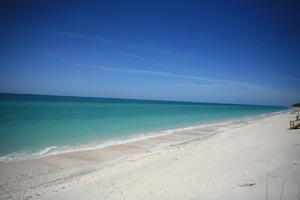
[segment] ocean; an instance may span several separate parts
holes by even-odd
[[[276,112],[287,110],[288,107],[223,104],[179,102],[146,100],[137,100],[81,97],[52,96],[40,95],[0,94],[0,161],[3,161],[55,154],[63,152],[73,151],[81,149],[98,148],[114,144],[118,144],[164,134],[168,134],[180,129],[189,127],[234,120],[243,117],[259,116]]]

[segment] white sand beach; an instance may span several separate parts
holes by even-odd
[[[244,123],[217,127],[210,136],[202,137],[196,137],[205,134],[199,130],[193,130],[122,145],[116,145],[103,149],[68,153],[29,160],[13,161],[0,163],[0,199],[62,199],[67,200],[86,199],[134,199],[138,200],[153,199],[202,199],[206,200],[219,199],[247,199],[252,200],[257,199],[277,199],[296,200],[300,199],[300,129],[289,130],[289,120],[296,118],[289,113],[283,113]]]

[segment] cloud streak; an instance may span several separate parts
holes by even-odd
[[[261,90],[272,89],[263,86],[237,81],[223,79],[207,77],[199,76],[184,75],[173,73],[163,72],[159,71],[141,70],[137,69],[121,68],[108,67],[95,65],[84,65],[72,62],[69,62],[69,64],[79,67],[84,68],[89,68],[106,71],[121,73],[141,74],[154,76],[167,77],[171,78],[201,81],[205,81],[210,84],[208,85],[212,85],[217,86],[215,85],[224,86],[224,85],[231,86],[240,86],[251,89],[256,90]],[[203,84],[200,85],[203,86]]]
[[[90,36],[79,34],[68,32],[54,30],[50,30],[35,28],[19,28],[22,30],[34,32],[37,32],[52,35],[63,37],[65,37],[73,39],[77,39],[82,40],[95,42],[110,43],[114,43],[114,41],[113,40],[109,40],[101,38],[98,36]]]
[[[110,45],[122,47],[128,49],[133,49],[145,51],[152,52],[164,55],[173,55],[174,51],[168,49],[164,49],[160,48],[150,47],[152,45],[141,44],[125,43],[122,41],[111,40],[101,37],[74,33],[72,32],[68,32],[56,30],[42,29],[38,28],[23,27],[19,28],[18,29],[20,30],[34,32],[63,37],[67,38],[74,39],[82,40],[90,42],[97,42],[104,43]],[[141,56],[132,54],[124,53],[123,54],[128,56],[137,58],[137,57],[141,58]],[[186,54],[182,56],[188,56],[195,55],[195,51],[191,54]]]
[[[140,75],[142,74],[152,76],[165,77],[177,79],[182,80],[191,80],[178,83],[172,83],[172,85],[177,86],[189,87],[208,88],[212,88],[214,92],[218,92],[219,89],[226,92],[237,91],[241,95],[260,97],[273,96],[275,99],[286,98],[292,95],[290,94],[295,94],[295,91],[283,90],[276,88],[272,88],[267,86],[247,83],[239,81],[222,79],[209,77],[199,76],[186,75],[174,73],[158,71],[147,70],[143,70],[130,68],[120,68],[104,66],[96,65],[89,65],[73,62],[64,59],[54,54],[48,56],[70,65],[84,69],[88,69],[113,72],[118,73],[136,74]]]
[[[240,81],[231,80],[216,78],[201,76],[187,75],[174,73],[166,72],[151,70],[144,70],[129,68],[119,68],[106,66],[94,65],[89,65],[73,62],[63,59],[59,56],[52,54],[46,54],[46,56],[59,60],[70,65],[82,68],[89,69],[114,72],[119,73],[137,74],[141,74],[153,76],[166,77],[170,78],[197,81],[202,81],[202,83],[185,83],[180,85],[184,85],[193,84],[190,86],[212,87],[217,88],[217,87],[221,88],[225,86],[229,89],[232,89],[229,87],[239,87],[261,93],[267,92],[274,93],[280,93],[280,91],[274,89],[266,86],[248,83]]]
[[[288,77],[282,77],[282,79],[290,80],[295,81],[300,81],[300,78]]]

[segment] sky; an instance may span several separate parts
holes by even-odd
[[[290,105],[300,101],[300,4],[295,1],[178,1],[155,1],[113,1],[46,1],[13,1],[0,1],[0,93],[15,93],[80,96],[183,101],[273,105]]]

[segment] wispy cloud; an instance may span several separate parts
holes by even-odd
[[[172,78],[176,79],[176,82],[168,83],[177,86],[188,87],[188,88],[192,87],[202,89],[208,88],[215,92],[219,91],[228,93],[232,92],[236,92],[241,95],[252,96],[255,98],[259,97],[263,98],[268,97],[274,97],[274,99],[285,99],[286,97],[288,103],[290,97],[294,96],[295,99],[300,97],[294,95],[298,93],[293,90],[286,89],[274,88],[267,86],[238,81],[209,77],[189,75],[167,72],[151,70],[145,70],[133,68],[120,68],[107,66],[95,65],[90,65],[73,62],[63,59],[56,55],[47,55],[52,57],[72,66],[79,67],[84,69],[88,69],[104,71],[108,71],[118,73],[127,73],[140,75],[143,74],[151,76],[166,77]],[[273,104],[283,104],[278,102]],[[276,100],[273,101],[276,102]]]
[[[295,81],[300,81],[300,78],[288,77],[282,77],[282,79],[290,80]]]
[[[124,68],[119,68],[109,67],[94,65],[85,65],[77,63],[71,62],[67,62],[70,64],[79,67],[86,68],[90,68],[100,70],[122,73],[143,74],[148,75],[165,77],[181,79],[204,81],[207,83],[205,85],[211,84],[209,85],[218,86],[239,86],[244,87],[255,90],[264,90],[268,89],[267,87],[243,82],[230,80],[215,78],[199,76],[184,75],[173,73],[159,71],[145,70],[134,69]],[[204,84],[194,84],[194,86],[196,85],[200,86],[204,86]]]
[[[109,40],[102,38],[98,36],[93,36],[80,34],[69,32],[59,31],[55,30],[51,30],[35,28],[18,28],[25,31],[29,31],[42,33],[52,35],[64,37],[75,39],[83,40],[88,41],[99,42],[110,43],[114,43],[114,41],[113,40]]]
[[[267,92],[265,91],[274,92],[280,92],[271,87],[266,86],[254,84],[249,83],[240,81],[224,79],[212,77],[200,76],[182,74],[167,72],[151,70],[147,70],[132,68],[120,68],[108,66],[94,65],[90,65],[78,63],[63,59],[59,56],[52,54],[47,53],[45,55],[52,58],[71,65],[82,68],[89,69],[107,71],[119,73],[141,74],[153,76],[168,77],[168,78],[181,79],[196,81],[201,81],[201,83],[185,83],[180,85],[193,84],[189,86],[198,86],[205,87],[203,86],[216,87],[214,88],[221,87],[219,88],[226,86],[227,88],[234,87],[240,87],[259,92]]]
[[[133,53],[129,53],[120,51],[116,51],[119,55],[128,57],[136,59],[143,59],[146,57],[138,55]]]
[[[172,73],[158,71],[142,70],[137,69],[121,68],[108,67],[93,65],[84,65],[76,63],[69,63],[80,67],[93,67],[91,68],[102,70],[115,72],[122,73],[129,73],[144,74],[157,76],[161,76],[175,78],[188,79],[192,80],[211,81],[219,81],[223,82],[232,83],[232,81],[229,81],[221,79],[210,78],[206,77],[196,76],[183,75]]]
[[[178,86],[188,87],[203,88],[219,88],[225,85],[223,84],[216,84],[212,83],[208,84],[190,83],[170,83],[171,85]]]
[[[38,28],[24,27],[18,27],[19,30],[26,31],[41,33],[51,35],[68,38],[82,40],[92,42],[97,42],[104,43],[108,45],[110,45],[117,46],[122,48],[148,52],[150,52],[162,55],[170,55],[179,54],[173,49],[161,48],[153,47],[151,42],[151,45],[143,43],[138,44],[126,42],[118,40],[115,40],[104,38],[98,35],[96,36],[81,34],[76,33],[57,30],[42,29]],[[187,57],[194,56],[196,52],[188,53],[184,53],[180,52],[180,56]],[[142,58],[142,56],[135,54],[129,54],[125,52],[123,52],[123,54],[129,56],[129,57]]]

